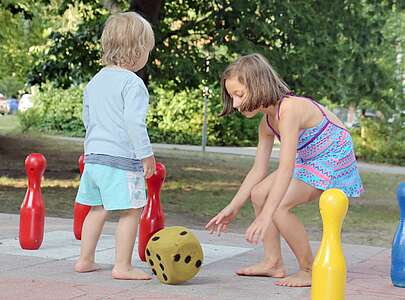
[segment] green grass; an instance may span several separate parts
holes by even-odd
[[[0,115],[0,132],[4,134],[4,133],[17,132],[19,128],[18,125],[17,117],[14,115]]]
[[[165,164],[167,169],[167,178],[160,197],[166,214],[178,219],[181,225],[198,227],[203,225],[232,199],[253,161],[253,157],[234,156],[219,154],[166,150],[156,152],[157,159]],[[20,134],[15,126],[15,117],[0,119],[0,196],[0,212],[13,213],[18,214],[27,186],[24,165],[25,156],[33,151],[43,153],[47,159],[47,168],[42,185],[42,189],[46,207],[47,216],[72,217],[73,205],[79,181],[79,174],[77,160],[82,151],[81,143],[51,139],[35,134]],[[399,220],[399,208],[394,194],[399,182],[405,181],[405,176],[362,172],[362,178],[367,192],[360,198],[351,200],[350,207],[343,226],[343,241],[349,243],[363,244],[390,247],[393,235]],[[321,239],[322,224],[317,203],[309,203],[294,210],[306,226],[312,240]],[[243,232],[254,217],[251,205],[247,203],[229,230]],[[276,165],[273,161],[270,168],[274,169]]]

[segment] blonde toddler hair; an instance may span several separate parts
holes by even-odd
[[[256,53],[244,56],[228,66],[223,73],[221,80],[223,106],[223,110],[220,116],[225,116],[235,112],[232,98],[228,93],[225,86],[226,80],[231,78],[236,77],[240,83],[246,87],[247,93],[245,100],[240,109],[241,112],[246,111],[252,111],[262,107],[266,108],[277,103],[283,96],[287,95],[290,91],[287,85],[279,76],[264,56]]]
[[[126,12],[124,13],[118,13],[110,16],[106,22],[103,31],[101,39],[102,53],[102,63],[105,65],[115,65],[123,67],[132,67],[136,65],[139,58],[145,51],[151,51],[153,48],[155,43],[153,30],[149,22],[145,20],[142,16],[134,12]]]

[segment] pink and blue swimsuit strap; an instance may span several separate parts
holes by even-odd
[[[303,145],[302,145],[296,150],[301,150],[311,143],[326,129],[329,124],[332,124],[344,130],[346,130],[346,129],[338,125],[330,120],[327,116],[323,108],[322,107],[316,100],[309,96],[302,96],[305,98],[309,99],[315,105],[316,105],[321,112],[323,116],[326,120],[323,125],[314,136]],[[267,114],[266,119],[267,124],[271,130],[277,137],[281,142],[281,137],[279,133],[274,129],[269,120]],[[290,92],[283,97],[282,98],[278,107],[277,116],[278,120],[280,120],[280,110],[281,102],[283,101],[286,96],[292,96],[295,94],[292,92]]]
[[[279,133],[277,133],[275,129],[272,126],[268,118],[268,115],[266,115],[266,121],[268,126],[276,137],[277,137],[280,142],[281,139]]]
[[[274,129],[270,122],[268,118],[268,115],[266,115],[266,121],[268,126],[276,137],[277,137],[280,142],[281,139],[280,134]],[[289,96],[293,96],[295,94],[292,92],[288,92],[286,95],[281,98],[280,103],[278,107],[277,115],[278,117],[278,121],[280,118],[280,107],[281,103],[285,97]]]

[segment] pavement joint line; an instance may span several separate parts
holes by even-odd
[[[382,249],[378,251],[378,252],[367,258],[365,258],[362,260],[361,260],[355,264],[360,264],[366,262],[375,257],[379,255],[385,251],[386,251],[386,249]]]

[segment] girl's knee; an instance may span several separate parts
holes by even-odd
[[[256,186],[252,188],[251,195],[250,194],[252,203],[255,207],[261,208],[264,205],[267,195],[265,191],[263,191],[260,187]]]

